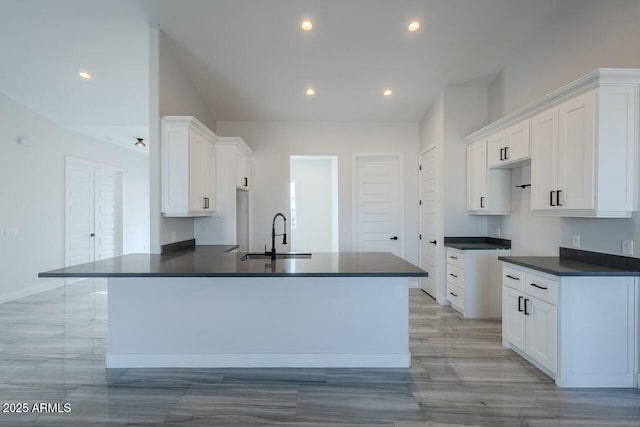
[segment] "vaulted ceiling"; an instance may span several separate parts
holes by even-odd
[[[542,30],[563,2],[559,0],[373,0],[193,0],[186,3],[173,0],[149,0],[145,2],[152,23],[157,24],[178,46],[178,55],[193,81],[204,96],[216,120],[419,120],[440,89],[449,85],[486,84],[535,33]],[[304,18],[313,22],[313,29],[305,33],[299,25]],[[406,29],[411,20],[420,21],[421,28],[413,33]],[[313,87],[316,95],[311,98],[305,96],[306,87]],[[383,97],[385,87],[394,91],[391,97]]]
[[[28,0],[0,0],[0,53],[0,91],[66,127],[129,147],[136,136],[146,137],[148,122],[149,76],[148,26],[158,25],[168,37],[178,58],[217,120],[253,120],[418,121],[441,88],[452,85],[487,84],[522,46],[548,23],[567,0],[105,0],[68,0],[50,1]],[[299,28],[303,18],[313,21],[313,29],[306,33]],[[406,29],[411,19],[421,22],[421,29],[412,33]],[[80,70],[90,71],[92,78],[86,81],[77,76]],[[308,86],[316,89],[313,98],[304,95]],[[382,96],[385,88],[393,89],[393,96]]]

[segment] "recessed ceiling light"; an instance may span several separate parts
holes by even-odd
[[[79,71],[78,74],[81,78],[86,79],[91,79],[91,74],[85,71]]]
[[[389,97],[387,96],[391,96],[393,93],[393,91],[389,89],[385,89],[387,90],[384,90],[383,95]]]
[[[315,90],[312,88],[307,88],[305,92],[307,96],[314,96],[315,94]]]
[[[313,27],[313,26],[312,22],[308,20],[304,20],[303,22],[302,20],[301,26],[302,30],[306,31],[310,31]]]
[[[414,32],[417,31],[420,27],[420,23],[417,21],[413,21],[408,25],[408,29],[410,32]]]

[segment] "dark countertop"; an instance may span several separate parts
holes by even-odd
[[[486,250],[509,249],[511,248],[511,241],[506,239],[502,239],[490,237],[444,237],[444,246],[460,250]]]
[[[485,250],[510,249],[510,247],[505,247],[504,245],[500,245],[488,243],[474,243],[445,243],[444,246],[460,250]]]
[[[499,257],[498,259],[505,262],[525,267],[557,276],[640,276],[639,260],[635,258],[584,251],[567,248],[560,248],[560,256],[554,257],[549,256],[521,257]]]
[[[243,261],[240,254],[225,252],[223,246],[197,246],[193,249],[164,255],[146,254],[132,254],[40,273],[38,276],[43,278],[60,277],[427,277],[428,273],[414,265],[390,253],[363,252],[359,253],[314,253],[310,259],[279,259],[272,263],[269,259],[255,259]]]

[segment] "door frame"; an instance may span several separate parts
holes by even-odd
[[[405,247],[404,240],[406,236],[405,231],[405,198],[404,193],[405,189],[404,168],[404,152],[354,152],[352,158],[352,250],[355,251],[357,243],[357,206],[358,202],[357,179],[357,167],[359,158],[366,157],[393,157],[397,158],[399,167],[400,205],[399,231],[402,241],[400,245],[400,257],[404,258],[405,254]]]
[[[421,162],[422,156],[432,150],[435,150],[437,169],[435,175],[436,184],[435,185],[435,195],[437,203],[436,234],[436,273],[433,278],[435,285],[436,295],[431,295],[437,302],[440,291],[439,276],[440,270],[439,265],[441,257],[440,250],[444,242],[442,241],[443,237],[441,231],[442,203],[440,195],[440,182],[441,182],[438,144],[433,144],[419,152],[418,190],[418,200],[422,201],[422,164]],[[422,219],[422,211],[423,207],[419,202],[418,207],[419,229],[420,235],[424,234]],[[419,247],[419,264],[422,269],[422,257],[423,255],[422,240],[420,240]],[[422,289],[422,282],[419,287]],[[437,243],[440,239],[440,245]]]
[[[70,219],[69,216],[69,167],[74,164],[111,171],[119,173],[119,192],[117,200],[119,211],[117,216],[118,220],[118,233],[120,237],[119,242],[118,253],[123,255],[124,247],[124,213],[125,209],[124,202],[124,194],[125,190],[124,177],[124,169],[83,159],[67,155],[65,156],[64,185],[64,265],[67,266],[67,256],[69,241],[69,237],[68,228]],[[94,196],[94,206],[95,204],[95,194]]]

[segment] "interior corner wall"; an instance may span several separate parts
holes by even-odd
[[[146,155],[109,143],[99,141],[59,126],[34,111],[4,95],[0,94],[0,162],[0,196],[2,203],[0,210],[0,303],[19,298],[64,284],[64,279],[40,279],[36,276],[40,272],[63,267],[65,263],[65,157],[69,156],[122,169],[124,181],[123,190],[123,253],[147,252],[149,248],[149,172],[149,160]],[[32,147],[18,144],[18,137],[28,137],[32,142]],[[13,229],[15,233],[5,233],[5,229]]]
[[[491,120],[497,119],[598,68],[640,68],[640,3],[636,0],[573,0],[568,2],[550,22],[505,67],[489,88],[489,111]],[[510,216],[488,218],[489,233],[495,235],[497,228],[501,229],[503,237],[512,239],[512,254],[517,255],[556,255],[559,246],[571,247],[571,235],[580,234],[582,249],[621,254],[621,239],[634,239],[637,245],[640,238],[640,218],[637,213],[630,219],[596,219],[552,218],[530,214],[530,190],[513,189],[512,191],[512,211]],[[525,183],[530,179],[530,166],[513,170],[513,183]]]
[[[445,236],[484,236],[487,232],[487,218],[468,214],[466,208],[466,146],[462,141],[463,137],[486,124],[487,118],[487,89],[480,87],[452,87],[444,90],[431,105],[420,122],[420,148],[421,152],[435,145],[438,151],[439,220],[436,240],[442,242]],[[437,257],[438,271],[432,272],[438,285],[438,293],[435,297],[441,303],[446,304],[446,276],[440,273],[446,270],[445,246],[439,244]]]
[[[338,157],[339,251],[352,251],[352,176],[354,153],[378,152],[402,152],[404,157],[404,234],[400,237],[404,243],[405,258],[412,263],[418,264],[419,231],[418,226],[418,167],[419,135],[417,122],[223,122],[218,122],[218,131],[221,136],[237,136],[243,138],[254,151],[252,166],[253,183],[251,194],[251,244],[254,251],[264,250],[264,244],[270,245],[271,220],[276,212],[289,212],[290,155],[325,155]],[[290,249],[277,243],[278,251]]]
[[[151,227],[152,253],[159,253],[161,245],[194,238],[194,218],[166,218],[161,215],[161,168],[160,121],[163,116],[176,115],[194,116],[208,127],[215,132],[216,122],[207,105],[200,95],[198,89],[194,84],[181,64],[177,52],[180,47],[158,28],[152,28],[150,32],[150,130],[151,214],[152,218]]]

